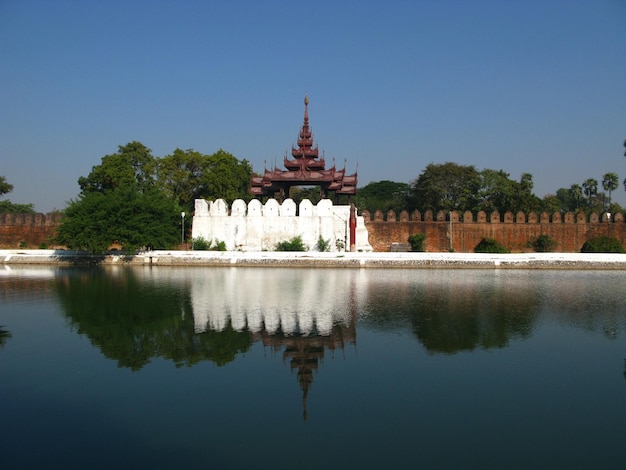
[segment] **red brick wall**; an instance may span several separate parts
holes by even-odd
[[[19,248],[37,248],[43,244],[53,247],[52,238],[56,235],[56,230],[60,222],[61,217],[61,213],[55,213],[39,214],[0,214],[0,248],[10,249]]]
[[[520,214],[514,217],[510,212],[501,217],[496,212],[489,217],[482,213],[475,216],[466,212],[461,219],[458,213],[453,213],[451,225],[447,213],[439,213],[434,218],[432,213],[425,213],[423,218],[417,211],[409,218],[405,212],[398,217],[391,213],[383,220],[382,214],[378,213],[370,221],[370,215],[364,211],[365,224],[368,230],[370,244],[376,252],[389,251],[392,243],[407,243],[409,235],[420,233],[426,233],[425,248],[429,252],[448,251],[451,245],[449,233],[452,227],[452,249],[457,252],[472,252],[482,238],[491,238],[500,242],[512,252],[534,251],[526,245],[532,239],[544,234],[556,240],[558,244],[554,251],[561,252],[579,252],[583,244],[591,238],[602,235],[618,238],[626,248],[626,225],[622,214],[611,215],[611,223],[594,214],[587,218],[569,214],[564,216],[554,215],[550,218],[546,213],[539,216]]]

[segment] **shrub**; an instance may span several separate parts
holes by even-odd
[[[226,251],[226,245],[224,241],[222,241],[216,240],[214,245],[211,246],[210,250],[213,251]]]
[[[586,253],[626,253],[626,252],[618,239],[613,237],[603,236],[592,238],[584,243],[581,249],[581,252]]]
[[[330,249],[330,241],[326,240],[323,239],[321,235],[318,238],[316,245],[316,250],[320,252],[328,252]]]
[[[425,251],[424,245],[426,237],[425,233],[417,233],[408,237],[408,241],[411,246],[411,251],[417,252],[421,252]]]
[[[542,234],[536,238],[529,240],[528,245],[536,252],[551,252],[555,249],[558,244],[559,243],[548,235]]]
[[[211,245],[211,241],[207,240],[202,237],[196,237],[198,238],[193,238],[192,243],[193,250],[204,251],[209,250]]]
[[[308,251],[304,245],[301,236],[297,236],[288,241],[283,241],[278,243],[275,248],[275,251]]]
[[[337,239],[336,242],[336,247],[337,251],[344,251],[345,247],[345,241],[342,239]]]
[[[205,239],[201,237],[193,238],[193,245],[192,243],[193,250],[202,251],[226,251],[226,245],[224,241],[220,241],[216,240],[214,245],[212,241],[210,241]]]
[[[509,251],[501,244],[497,241],[493,239],[483,238],[475,248],[473,252],[480,253],[508,253]]]

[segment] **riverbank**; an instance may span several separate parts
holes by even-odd
[[[475,269],[597,269],[626,270],[626,254],[590,253],[530,253],[498,254],[431,252],[426,253],[408,252],[395,253],[385,252],[352,253],[284,252],[226,252],[204,251],[182,251],[168,250],[143,252],[133,255],[126,255],[115,253],[99,256],[76,251],[58,250],[0,250],[0,262],[4,265],[48,264],[55,265],[87,265],[91,264],[118,265],[178,266],[249,267],[298,267],[339,268],[434,268]]]

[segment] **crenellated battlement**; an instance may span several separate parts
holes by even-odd
[[[319,238],[329,243],[331,251],[344,251],[350,248],[349,229],[350,206],[344,205],[335,206],[330,199],[322,199],[316,206],[308,199],[301,201],[298,207],[293,199],[286,199],[281,204],[275,199],[270,199],[264,204],[255,199],[246,204],[242,199],[235,200],[230,208],[223,199],[211,201],[196,198],[192,229],[192,239],[202,238],[215,243],[224,242],[228,250],[251,251],[274,251],[277,243],[290,240],[299,236],[310,250],[314,250]],[[357,216],[356,235],[356,251],[373,251],[368,242],[367,231],[363,217]]]
[[[393,209],[385,214],[379,210],[374,212],[373,219],[370,212],[366,210],[361,214],[367,222],[373,221],[402,222],[444,222],[452,220],[452,222],[473,223],[527,223],[531,224],[542,223],[562,223],[571,224],[576,223],[580,224],[604,222],[624,223],[624,214],[620,213],[613,214],[605,212],[601,214],[591,213],[588,218],[585,213],[581,212],[576,213],[568,212],[564,214],[556,212],[551,215],[544,211],[538,215],[534,211],[527,214],[521,211],[514,215],[510,210],[501,215],[497,210],[488,215],[485,211],[478,212],[475,219],[472,211],[465,211],[461,217],[459,211],[438,211],[435,216],[433,212],[429,210],[422,213],[417,210],[410,214],[406,211],[402,211],[398,217]]]
[[[31,247],[31,248],[50,244],[61,221],[62,215],[59,211],[50,213],[37,213],[33,214],[27,213],[14,214],[10,213],[0,214],[0,247],[7,248]]]
[[[605,235],[617,238],[626,247],[626,224],[624,224],[624,214],[595,213],[589,214],[568,212],[564,214],[557,212],[550,215],[546,212],[538,214],[534,212],[527,214],[520,212],[513,214],[510,210],[501,215],[497,210],[489,214],[483,211],[474,214],[470,210],[463,213],[442,211],[435,213],[429,210],[423,213],[416,211],[410,214],[404,210],[398,216],[393,210],[385,214],[381,211],[376,211],[372,217],[369,211],[363,211],[362,215],[369,232],[370,242],[375,251],[389,251],[392,244],[406,244],[409,236],[418,233],[426,233],[426,251],[445,251],[472,252],[482,238],[493,238],[514,252],[532,251],[527,244],[540,235],[547,235],[557,241],[558,245],[555,251],[566,252],[578,252],[586,241],[597,236]]]
[[[50,213],[37,213],[33,214],[27,213],[16,213],[18,214],[8,213],[4,214],[0,212],[0,226],[30,226],[35,227],[58,226],[63,215],[59,212],[54,212]]]

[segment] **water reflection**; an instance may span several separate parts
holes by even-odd
[[[72,325],[121,366],[138,370],[155,357],[173,360],[177,366],[194,364],[202,360],[210,360],[219,365],[227,364],[239,354],[247,351],[254,342],[277,338],[321,338],[339,334],[356,341],[355,324],[380,331],[410,331],[428,352],[451,354],[475,349],[504,348],[512,341],[526,339],[532,334],[540,316],[550,316],[559,322],[616,338],[624,328],[624,313],[620,291],[624,275],[607,273],[556,273],[525,271],[507,272],[489,271],[341,270],[234,268],[198,269],[115,269],[96,268],[59,270],[54,275],[56,290]],[[594,292],[596,283],[611,294],[598,297]]]
[[[0,349],[2,349],[7,341],[12,336],[10,332],[2,325],[0,325]]]
[[[276,435],[284,436],[280,459],[263,460],[267,467],[286,468],[302,460],[301,443],[335,452],[309,453],[310,468],[320,468],[331,462],[342,468],[375,466],[410,467],[418,453],[425,466],[482,468],[485,461],[510,463],[513,454],[519,467],[554,466],[612,467],[619,461],[620,438],[624,433],[623,413],[626,370],[623,341],[626,324],[623,290],[626,272],[591,272],[304,269],[224,268],[64,268],[45,273],[0,275],[0,321],[12,335],[1,350],[5,426],[13,441],[9,461],[23,464],[23,454],[40,458],[28,467],[45,467],[44,458],[79,464],[100,453],[103,435],[109,450],[100,465],[109,468],[121,459],[136,465],[232,468],[258,468],[258,456],[276,444]],[[28,452],[36,441],[42,452]],[[345,445],[336,447],[337,435]]]

